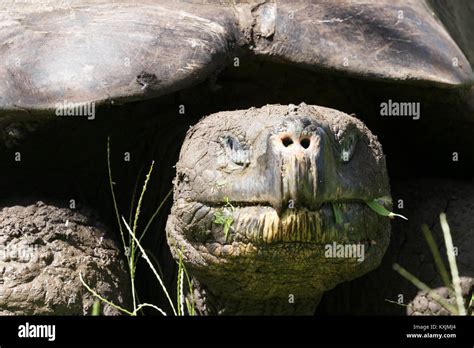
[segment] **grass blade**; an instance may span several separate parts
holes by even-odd
[[[175,307],[163,282],[161,278],[150,260],[146,253],[146,252],[135,235],[133,233],[126,221],[122,216],[122,220],[128,232],[134,240],[136,244],[136,245],[140,250],[142,254],[142,256],[146,261],[157,279],[165,294],[172,309],[175,316],[177,315],[177,313]]]
[[[161,202],[157,209],[155,211],[151,218],[150,218],[141,235],[139,238],[139,240],[140,242],[151,225],[152,222],[159,212],[164,204],[171,195],[173,191],[173,189],[171,189],[164,198]]]
[[[143,198],[146,192],[148,183],[154,166],[154,162],[153,160],[149,170],[146,176],[142,189],[135,211],[132,233],[134,237],[137,231],[138,221],[141,209]],[[134,239],[131,239],[129,244],[130,246],[130,252],[131,254],[129,262],[130,273],[132,282],[132,290],[133,306],[135,309],[137,304],[136,297],[136,290],[134,285],[136,265],[136,261],[137,261],[135,253],[136,249]]]
[[[129,220],[128,221],[129,225],[132,225],[133,214],[135,201],[138,188],[138,183],[141,176],[142,171],[143,167],[142,166],[137,176],[132,194],[130,206],[129,216]]]
[[[195,314],[195,306],[194,293],[191,279],[183,263],[183,269],[188,285],[189,292],[191,299],[191,304],[188,299],[187,297],[186,300],[185,298],[188,309],[188,314],[192,316],[196,315]]]
[[[448,272],[443,262],[439,251],[435,241],[434,240],[432,233],[427,225],[423,223],[422,229],[425,238],[429,246],[434,258],[435,262],[444,284],[449,289],[453,288],[450,280]]]
[[[111,166],[110,155],[110,137],[108,137],[107,140],[107,160],[108,170],[109,182],[114,208],[114,210],[119,228],[120,233],[124,249],[127,247],[120,218],[120,216],[118,208],[114,190],[113,185]],[[126,254],[127,259],[129,262],[129,255]]]
[[[108,304],[113,307],[122,312],[132,316],[134,315],[133,312],[131,312],[121,307],[106,299],[101,296],[91,288],[87,285],[87,283],[83,280],[82,273],[79,273],[79,276],[80,280],[82,283],[90,293],[101,301]]]
[[[454,252],[454,248],[451,235],[449,226],[447,222],[446,215],[445,213],[440,213],[440,222],[444,237],[448,259],[450,267],[453,283],[458,311],[459,315],[466,315],[466,310],[464,304],[464,300],[462,296],[462,292],[460,284],[459,274],[455,258]]]
[[[166,312],[165,312],[160,308],[155,305],[147,303],[143,303],[138,306],[134,312],[135,316],[138,311],[142,310],[142,308],[146,307],[150,307],[155,309],[161,313],[162,315],[167,316]]]
[[[183,270],[182,257],[180,253],[180,258],[178,264],[177,286],[177,305],[178,315],[182,316],[183,314],[184,316],[184,304],[183,281],[184,277]]]
[[[454,314],[458,314],[457,309],[442,298],[433,290],[415,276],[399,265],[396,262],[393,266],[394,270],[404,277],[408,280],[419,289],[427,292],[430,297],[450,312]]]
[[[101,303],[99,299],[97,299],[94,303],[92,309],[92,316],[100,316],[101,312]]]
[[[139,199],[137,205],[135,212],[135,214],[132,231],[136,236],[136,233],[138,222],[139,217],[141,209],[142,201],[147,189],[147,186],[149,182],[154,165],[154,161],[152,161],[152,163],[148,172],[145,179]]]

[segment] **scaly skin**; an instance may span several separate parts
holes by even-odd
[[[387,218],[379,216],[368,208],[364,202],[383,197],[388,199],[390,195],[384,156],[376,137],[357,119],[331,109],[303,105],[295,106],[268,105],[262,108],[220,113],[209,116],[190,129],[181,151],[175,184],[174,204],[167,225],[168,242],[175,258],[182,254],[185,265],[193,276],[199,292],[198,311],[209,314],[312,314],[322,294],[341,282],[356,278],[377,267],[387,247],[390,233],[390,224]],[[326,245],[333,243],[363,245],[366,257],[361,263],[354,258],[330,258],[325,255]],[[333,207],[336,202],[340,213],[340,222],[336,219]]]

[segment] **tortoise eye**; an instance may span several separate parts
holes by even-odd
[[[230,135],[226,135],[228,136],[223,137],[221,142],[223,143],[226,153],[230,160],[234,163],[240,166],[245,166],[249,164],[249,151],[245,149],[241,142],[235,137]]]

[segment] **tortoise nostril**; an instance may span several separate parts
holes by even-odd
[[[281,139],[283,145],[286,147],[291,146],[289,145],[293,144],[293,140],[289,137],[285,137]]]
[[[304,138],[300,140],[300,143],[302,147],[306,149],[309,148],[311,142],[309,138]]]

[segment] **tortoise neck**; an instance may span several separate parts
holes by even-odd
[[[263,300],[259,300],[239,298],[234,298],[226,296],[214,294],[206,287],[202,285],[193,278],[193,298],[188,293],[188,301],[193,301],[197,315],[314,315],[316,308],[321,300],[322,294],[311,298],[295,298],[289,295],[288,298],[274,298]]]

